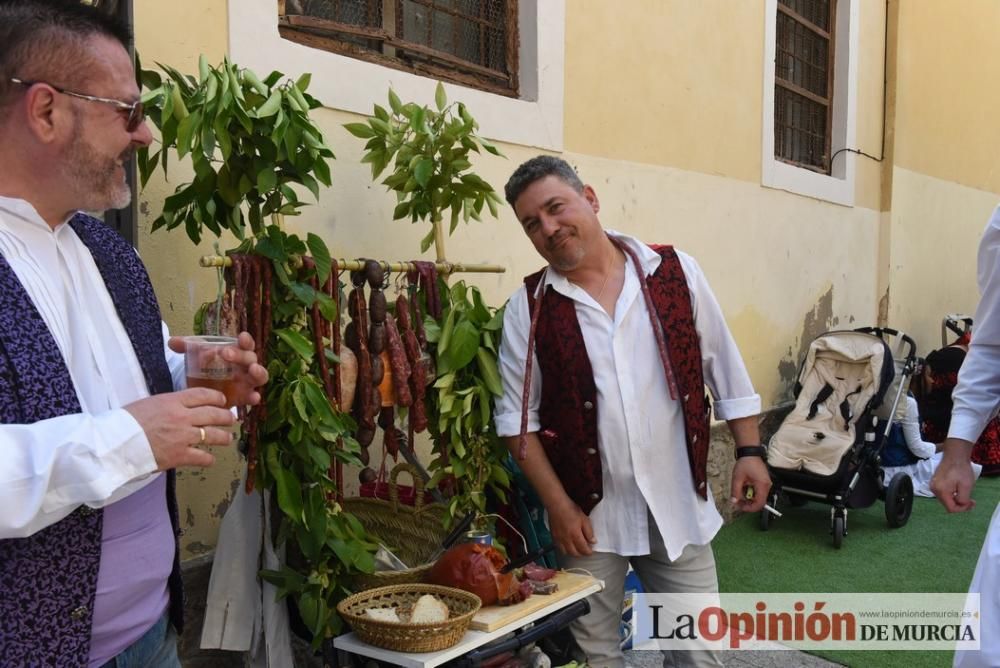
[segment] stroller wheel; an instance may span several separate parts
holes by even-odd
[[[833,519],[832,534],[833,532],[833,544],[836,549],[840,549],[842,545],[844,536],[846,531],[845,524],[845,517],[841,516],[835,516]]]
[[[885,497],[885,513],[888,524],[891,528],[900,528],[906,524],[911,514],[913,501],[913,486],[911,478],[906,473],[898,473],[891,480],[886,490]]]

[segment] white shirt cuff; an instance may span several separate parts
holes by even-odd
[[[521,412],[515,413],[506,413],[498,414],[494,416],[497,435],[501,437],[508,437],[520,435],[521,429]],[[541,428],[539,418],[537,412],[529,411],[528,416],[527,433],[539,432]]]
[[[102,505],[121,485],[156,472],[157,465],[147,438],[142,428],[130,413],[122,408],[91,416],[92,428],[89,433],[100,435],[100,440],[89,456],[95,457],[101,463],[82,461],[78,463],[82,476],[78,479],[50,490],[41,504],[42,512],[51,512],[62,507],[84,503]]]
[[[723,400],[716,400],[713,405],[716,419],[723,420],[730,420],[759,415],[761,411],[761,400],[760,395],[755,394],[750,396]]]
[[[960,439],[974,443],[978,440],[985,426],[980,416],[974,412],[967,412],[960,407],[955,407],[952,415],[948,433],[948,437]]]

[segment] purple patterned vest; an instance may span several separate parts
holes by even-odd
[[[0,540],[0,666],[84,666],[88,663],[94,600],[101,553],[103,511],[82,506],[63,520],[27,538]],[[81,411],[72,380],[57,346],[40,314],[5,259],[0,255],[0,424],[25,424]],[[145,268],[132,247],[102,222],[79,213],[68,223],[90,250],[135,351],[151,394],[173,391],[172,380],[165,358],[159,308]],[[180,631],[183,602],[176,539],[174,568],[169,580],[171,620]],[[176,537],[179,526],[173,470],[167,478],[167,504]]]
[[[573,300],[547,286],[537,325],[535,344],[542,385],[539,414],[541,429],[539,436],[549,461],[571,499],[588,515],[603,497],[603,481],[597,434],[597,390]],[[695,490],[703,499],[707,497],[707,457],[710,440],[709,423],[710,406],[705,394],[699,338],[695,326],[689,288],[677,254],[671,246],[651,246],[663,258],[658,268],[647,280],[653,303],[663,327],[670,361],[677,384],[684,421],[687,451]],[[524,279],[530,310],[534,305],[534,295],[542,274],[540,270]]]

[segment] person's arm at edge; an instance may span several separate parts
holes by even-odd
[[[29,536],[61,520],[82,504],[102,505],[123,485],[157,471],[157,465],[146,436],[137,421],[125,409],[116,409],[99,415],[79,414],[66,415],[25,425],[0,425],[0,448],[5,454],[0,464],[0,539]]]
[[[575,502],[570,498],[547,458],[537,433],[526,434],[527,441],[526,457],[522,460],[518,458],[520,440],[518,436],[506,437],[505,442],[516,462],[540,498],[547,512],[554,543],[559,550],[571,556],[589,555],[592,551],[591,546],[595,541],[589,518]]]
[[[541,377],[536,357],[528,403],[527,446],[525,459],[519,459],[520,450],[518,434],[521,430],[521,411],[530,318],[524,287],[516,291],[506,305],[498,363],[504,392],[496,401],[494,417],[497,431],[511,451],[514,460],[537,492],[547,512],[554,542],[559,550],[572,556],[590,553],[593,534],[589,519],[569,497],[545,453],[537,432],[540,428],[538,412],[540,403]]]
[[[940,445],[928,442],[923,440],[920,432],[919,417],[919,412],[916,399],[911,396],[905,396],[906,412],[900,423],[906,445],[913,455],[922,459],[927,459],[940,450]]]
[[[969,351],[960,371],[957,385],[953,393],[954,405],[948,437],[942,445],[942,459],[930,483],[930,488],[948,512],[961,512],[970,510],[976,505],[970,494],[976,480],[970,465],[972,448],[988,421],[993,417],[1000,394],[1000,320],[1000,206],[994,212],[983,236],[977,258],[979,287],[981,296],[974,319],[976,325]]]
[[[707,279],[694,258],[682,252],[678,252],[692,298],[693,313],[702,348],[704,378],[713,395],[716,417],[725,420],[737,447],[761,445],[758,422],[761,406],[760,396],[755,392],[738,349]],[[761,457],[748,456],[736,459],[732,475],[730,503],[743,512],[753,512],[761,510],[766,502],[771,483],[765,462]],[[752,498],[746,499],[746,491],[753,488]]]

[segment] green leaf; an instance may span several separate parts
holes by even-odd
[[[392,131],[388,123],[378,118],[370,118],[368,122],[370,126],[375,133],[391,135]]]
[[[479,347],[479,332],[473,324],[467,321],[462,321],[455,325],[445,357],[446,366],[451,369],[462,369],[475,358]]]
[[[305,393],[302,383],[296,383],[291,393],[292,395],[292,402],[296,409],[301,419],[307,423],[309,420],[309,413],[307,407]]]
[[[257,175],[256,187],[262,193],[266,193],[272,191],[277,185],[277,175],[275,171],[271,169],[262,169]]]
[[[311,80],[311,73],[307,72],[300,76],[298,80],[295,83],[295,87],[301,92],[305,92],[310,84]]]
[[[413,170],[413,177],[418,184],[422,187],[426,187],[433,173],[434,167],[434,160],[426,157],[419,160]]]
[[[332,297],[321,291],[316,293],[316,297],[318,302],[320,312],[325,319],[332,322],[336,320],[337,313],[335,304]],[[327,349],[326,352],[327,357],[334,363],[339,363],[339,359],[331,350]]]
[[[496,396],[502,396],[503,392],[502,381],[497,366],[495,357],[486,349],[478,346],[475,354],[480,375],[490,392]]]
[[[324,449],[317,446],[309,446],[308,451],[310,457],[319,469],[329,470],[331,461],[331,456],[329,452]]]
[[[257,118],[266,118],[275,115],[280,109],[282,97],[280,90],[274,90],[268,98],[266,102],[257,109],[255,116]]]
[[[343,125],[343,127],[356,137],[366,139],[375,137],[377,135],[368,124],[362,123],[348,123]]]
[[[456,375],[453,371],[439,377],[433,385],[434,388],[440,389],[451,388],[456,380]]]
[[[311,360],[314,352],[313,344],[300,333],[294,330],[285,328],[276,330],[273,333],[292,348],[294,352],[307,361]]]
[[[398,220],[404,218],[409,215],[410,211],[411,203],[409,200],[404,200],[398,204],[395,208],[393,212],[393,220]]]
[[[330,276],[332,265],[332,261],[330,253],[324,241],[318,236],[312,233],[308,233],[306,242],[312,257],[316,265],[317,278],[321,286],[325,283]]]
[[[293,281],[289,286],[294,295],[305,308],[311,308],[315,302],[317,297],[317,291],[310,285]]]
[[[449,312],[441,329],[440,338],[438,342],[437,351],[438,355],[442,354],[447,350],[455,325],[455,321],[456,313],[452,308]]]
[[[437,84],[435,94],[435,102],[438,110],[443,111],[447,103],[447,98],[443,84],[439,81]]]
[[[501,151],[493,145],[482,138],[478,138],[479,142],[486,151],[496,156],[505,157]]]
[[[432,228],[422,239],[420,245],[421,253],[426,252],[434,242],[435,233]]]
[[[441,334],[441,326],[432,318],[428,316],[424,318],[424,324],[425,336],[428,342],[432,343],[436,343],[440,340]]]
[[[277,489],[278,504],[282,511],[291,519],[301,521],[302,513],[302,505],[301,486],[295,475],[287,469],[278,466],[270,471],[274,478]]]
[[[333,411],[330,405],[330,401],[315,380],[311,379],[304,382],[305,387],[306,397],[309,401],[309,404],[317,415],[328,418],[332,415]]]
[[[490,320],[483,328],[484,330],[491,331],[499,331],[503,327],[504,309],[503,307],[495,312]]]
[[[388,92],[388,98],[390,106],[394,113],[398,114],[402,112],[403,106],[401,101],[397,94],[390,88]]]
[[[414,108],[413,114],[410,120],[410,126],[413,131],[420,133],[426,133],[427,129],[425,123],[426,110],[422,107]]]

